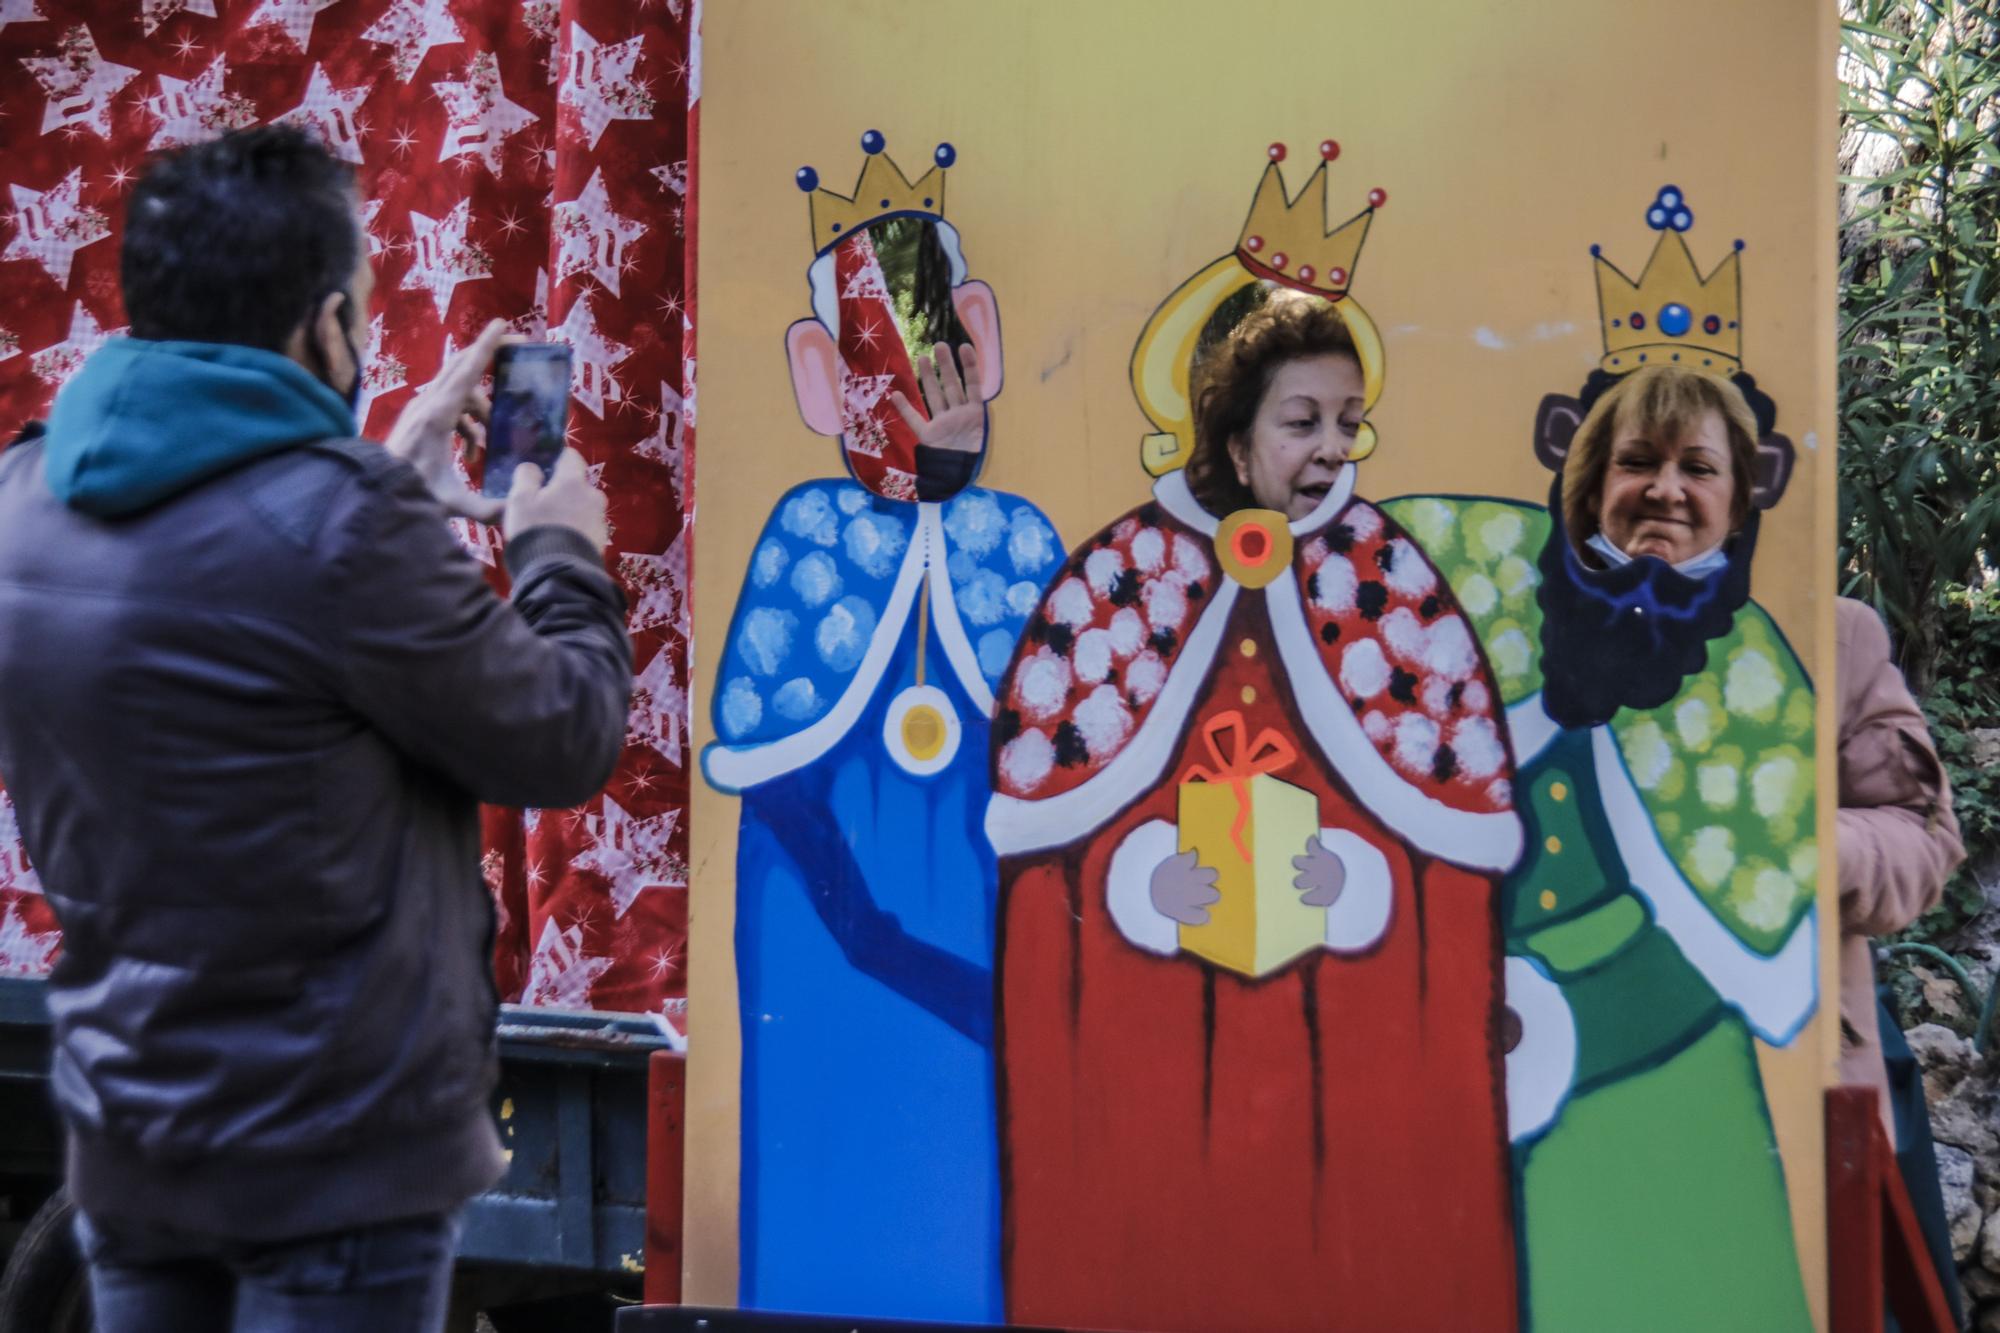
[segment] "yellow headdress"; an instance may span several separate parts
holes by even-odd
[[[1373,410],[1383,384],[1383,357],[1380,336],[1370,318],[1348,292],[1374,211],[1386,203],[1385,191],[1370,190],[1368,206],[1336,227],[1328,224],[1327,167],[1339,154],[1339,144],[1328,139],[1319,145],[1320,163],[1297,195],[1286,195],[1280,164],[1287,154],[1284,145],[1274,143],[1236,249],[1193,275],[1159,306],[1140,335],[1132,360],[1132,383],[1141,408],[1158,430],[1142,441],[1142,463],[1156,478],[1185,465],[1194,445],[1190,383],[1191,365],[1199,337],[1213,314],[1229,297],[1257,281],[1275,282],[1335,303],[1354,340],[1363,375],[1365,410]],[[1377,444],[1373,426],[1363,421],[1351,459],[1365,458]]]

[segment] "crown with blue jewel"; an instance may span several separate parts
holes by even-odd
[[[1672,363],[1726,375],[1741,369],[1740,284],[1741,239],[1705,278],[1700,274],[1684,236],[1694,223],[1693,212],[1679,187],[1662,186],[1646,214],[1647,225],[1660,234],[1646,267],[1636,282],[1602,256],[1601,247],[1594,245],[1604,349],[1601,368],[1618,375],[1648,364]]]
[[[852,195],[844,196],[820,187],[820,175],[810,166],[801,167],[794,176],[798,189],[811,195],[811,223],[816,254],[822,254],[852,234],[881,219],[898,216],[917,216],[942,221],[946,172],[956,161],[956,151],[950,143],[940,143],[933,152],[933,165],[914,181],[885,153],[886,139],[881,132],[871,129],[862,136],[861,145],[866,157]]]

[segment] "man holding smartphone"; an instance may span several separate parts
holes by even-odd
[[[477,803],[562,807],[587,800],[610,775],[623,743],[632,667],[620,591],[604,569],[605,503],[572,450],[551,471],[523,464],[504,503],[470,492],[454,465],[455,436],[481,444],[486,403],[478,384],[504,335],[494,322],[411,403],[382,445],[351,438],[371,280],[350,171],[300,130],[267,126],[157,157],[132,190],[121,261],[131,335],[100,348],[58,396],[46,433],[0,452],[0,765],[65,942],[48,990],[55,1035],[53,1086],[69,1135],[69,1174],[101,1330],[437,1329],[443,1319],[460,1207],[505,1169],[486,1101],[496,1077],[490,900],[480,877]],[[501,521],[514,590],[503,603],[447,530],[450,514]]]

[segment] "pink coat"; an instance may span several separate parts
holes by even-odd
[[[1839,764],[1838,857],[1841,921],[1842,1082],[1886,1087],[1886,1073],[1878,1037],[1870,938],[1902,930],[1938,901],[1945,881],[1965,856],[1948,783],[1923,717],[1891,657],[1888,633],[1872,607],[1843,597],[1836,601],[1837,641],[1836,677],[1839,690]]]

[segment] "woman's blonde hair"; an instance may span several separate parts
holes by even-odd
[[[1631,431],[1660,442],[1680,439],[1696,428],[1709,410],[1721,414],[1729,441],[1733,495],[1730,524],[1732,534],[1747,520],[1751,505],[1759,430],[1753,413],[1741,390],[1730,380],[1715,375],[1669,364],[1635,369],[1599,397],[1575,433],[1565,459],[1562,482],[1562,514],[1571,541],[1579,546],[1599,529],[1598,513],[1613,443],[1620,435]]]

